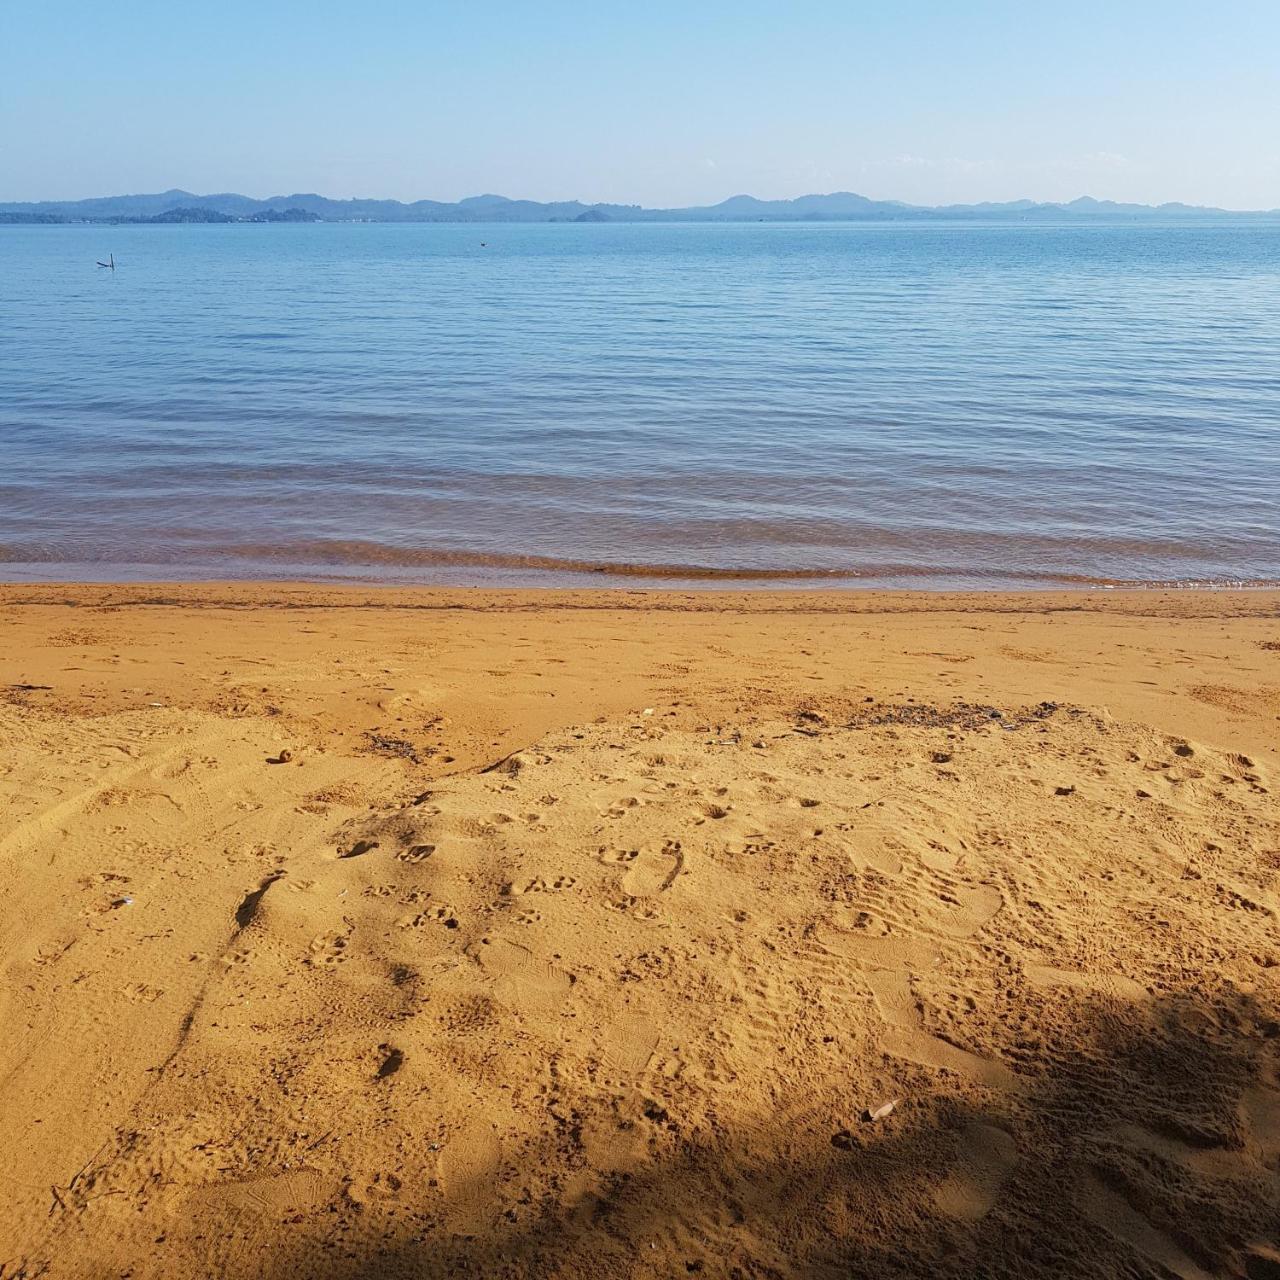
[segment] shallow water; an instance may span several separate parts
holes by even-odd
[[[1280,581],[1280,225],[383,225],[0,228],[0,576],[14,579],[268,576],[526,584],[674,581],[976,586]],[[117,271],[94,267],[114,252]]]

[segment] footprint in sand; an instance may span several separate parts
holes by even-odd
[[[1100,1178],[1089,1174],[1081,1190],[1081,1205],[1087,1217],[1114,1237],[1128,1244],[1164,1271],[1183,1280],[1211,1280],[1211,1276],[1188,1257],[1174,1241],[1155,1227],[1122,1196],[1105,1185]]]
[[[628,1012],[619,1016],[605,1031],[602,1044],[604,1062],[611,1072],[620,1076],[633,1076],[643,1071],[656,1051],[659,1037],[655,1024],[640,1014]]]
[[[344,929],[319,935],[309,944],[309,953],[305,962],[309,967],[334,967],[346,959],[346,952],[353,928],[348,922]]]
[[[920,821],[918,816],[898,813],[894,818],[878,812],[875,817],[862,821],[838,824],[837,829],[845,834],[846,854],[855,865],[872,869],[891,877],[899,876],[907,865],[921,865],[933,871],[952,872],[959,864],[960,856],[938,840],[918,835],[912,826]]]
[[[334,1189],[319,1172],[301,1169],[214,1184],[195,1191],[193,1198],[207,1205],[212,1204],[231,1211],[233,1215],[245,1211],[260,1215],[276,1217],[314,1211],[325,1203]]]
[[[636,1168],[644,1158],[647,1144],[644,1132],[638,1125],[622,1121],[614,1114],[589,1119],[583,1126],[583,1150],[592,1169],[606,1174]]]
[[[530,948],[499,938],[483,940],[472,952],[480,966],[493,981],[495,996],[518,1012],[529,1012],[544,1016],[560,1009],[572,984],[568,974],[539,958]]]
[[[397,925],[402,928],[422,929],[435,925],[440,925],[449,930],[459,929],[459,921],[453,909],[446,904],[438,904],[423,911],[407,915],[397,920]]]
[[[502,1155],[500,1139],[492,1126],[481,1121],[473,1121],[446,1143],[438,1160],[437,1177],[445,1196],[445,1221],[450,1230],[462,1234],[473,1234],[485,1228],[498,1216],[496,1197],[498,1174]]]
[[[629,811],[644,803],[636,796],[627,796],[615,802],[607,809],[601,813],[602,817],[617,819],[624,817]]]
[[[931,922],[938,931],[952,938],[963,939],[973,936],[989,923],[1003,907],[1004,899],[999,890],[992,885],[978,884],[956,886],[939,895],[940,908]]]
[[[416,865],[425,861],[434,854],[436,846],[432,844],[416,844],[395,854],[398,860],[409,865]]]
[[[966,1222],[976,1222],[986,1215],[994,1206],[1006,1181],[1018,1162],[1016,1143],[1010,1134],[999,1127],[974,1121],[962,1130],[959,1159],[955,1168],[934,1191],[933,1198],[938,1209],[949,1216]]]
[[[891,971],[874,971],[865,975],[878,1008],[887,1025],[880,1044],[891,1055],[930,1068],[949,1071],[995,1089],[1015,1092],[1023,1088],[1020,1079],[1004,1064],[961,1048],[924,1030],[907,974]]]
[[[577,882],[575,877],[561,874],[550,877],[539,876],[517,883],[511,884],[506,892],[513,896],[518,896],[530,893],[562,892],[573,888]]]
[[[901,849],[893,838],[877,835],[869,838],[862,836],[846,843],[845,853],[855,867],[871,869],[889,877],[895,877],[901,874],[904,866]]]
[[[821,932],[820,939],[826,949],[836,955],[876,969],[921,973],[932,971],[942,962],[942,950],[936,942],[893,925],[874,913],[855,907],[841,907],[833,913],[832,928]]]
[[[638,858],[640,850],[636,849],[616,849],[605,846],[600,848],[597,852],[597,860],[607,866],[629,864]]]
[[[1123,975],[1110,973],[1091,974],[1080,971],[1037,965],[1027,965],[1024,969],[1025,976],[1034,987],[1045,989],[1058,987],[1125,1000],[1145,1000],[1148,994],[1147,990],[1136,981]]]
[[[669,889],[683,868],[684,860],[679,842],[668,841],[660,851],[641,848],[627,864],[627,869],[622,878],[622,890],[632,898],[652,897]]]

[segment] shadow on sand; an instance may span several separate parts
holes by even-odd
[[[619,1170],[587,1191],[526,1203],[507,1197],[492,1206],[493,1221],[470,1237],[450,1233],[443,1223],[439,1192],[417,1204],[411,1187],[402,1189],[402,1228],[376,1239],[358,1214],[337,1217],[329,1230],[295,1237],[282,1230],[253,1274],[283,1280],[312,1275],[354,1280],[444,1276],[541,1277],[705,1276],[828,1279],[851,1277],[1243,1277],[1276,1280],[1280,1272],[1280,1027],[1262,1002],[1226,988],[1211,1000],[1189,996],[1138,1003],[1072,995],[1050,1033],[1028,1029],[1020,1050],[1021,1094],[976,1091],[935,1072],[930,1091],[907,1099],[887,1118],[834,1127],[795,1098],[755,1122],[677,1138],[674,1157]],[[579,1139],[573,1114],[548,1119],[545,1149],[523,1156],[524,1167],[557,1160]],[[669,1131],[670,1119],[657,1110],[648,1121]]]

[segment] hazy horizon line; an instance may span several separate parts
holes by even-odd
[[[891,204],[910,209],[937,210],[991,206],[1031,205],[1065,207],[1082,202],[1152,209],[1177,207],[1227,213],[1250,214],[1280,213],[1280,206],[1243,208],[1174,199],[1157,201],[1128,200],[1085,192],[1070,198],[1040,198],[1026,195],[1013,197],[947,201],[942,203],[921,203],[890,196],[869,196],[849,188],[822,191],[810,190],[787,196],[758,196],[748,191],[735,191],[709,203],[669,204],[649,204],[640,200],[586,199],[581,196],[542,198],[506,195],[490,190],[451,199],[437,196],[327,195],[316,189],[272,192],[262,196],[231,189],[199,191],[186,187],[174,186],[150,191],[130,191],[72,197],[0,197],[0,205],[71,205],[103,200],[154,198],[179,193],[204,200],[225,196],[262,202],[299,197],[314,197],[338,203],[377,202],[408,206],[422,203],[456,205],[487,199],[545,205],[579,204],[587,208],[606,206],[657,211],[685,209],[711,209],[734,200],[748,199],[768,204],[782,204],[811,199],[851,196],[876,204]]]

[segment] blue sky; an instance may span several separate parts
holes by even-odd
[[[744,190],[767,198],[843,189],[925,203],[1088,194],[1152,202],[1173,199],[1249,208],[1280,206],[1280,0],[1078,0],[1074,3],[992,0],[646,0],[642,3],[483,0],[400,3],[389,0],[221,0],[214,4],[11,1],[0,6],[0,199],[66,198],[168,188],[452,199],[479,192],[668,205],[711,202]]]

